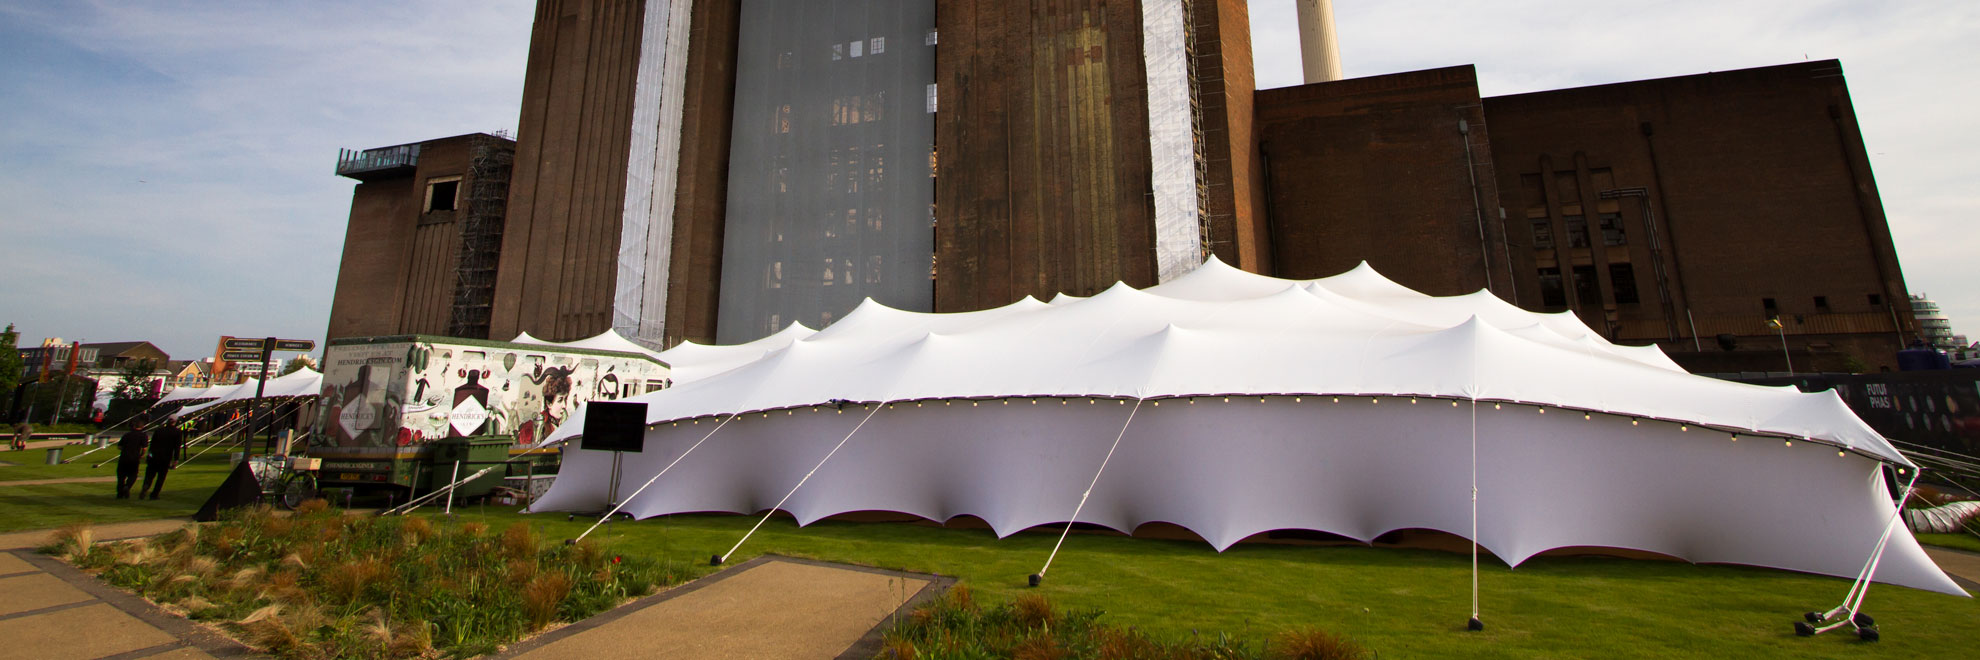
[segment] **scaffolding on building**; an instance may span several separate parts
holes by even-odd
[[[464,213],[460,223],[455,292],[448,334],[455,337],[487,339],[490,328],[493,294],[505,223],[510,177],[514,159],[513,143],[502,135],[476,135],[470,146],[469,182]]]
[[[1214,80],[1206,80],[1204,68],[1199,52],[1199,16],[1195,0],[1182,0],[1184,19],[1184,40],[1192,148],[1198,231],[1199,262],[1206,261],[1212,256],[1213,223],[1210,212],[1208,145],[1205,130],[1206,119],[1201,94],[1202,85],[1206,82],[1221,82],[1221,66],[1217,67]]]

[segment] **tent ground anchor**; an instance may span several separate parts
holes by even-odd
[[[1480,619],[1476,617],[1471,617],[1467,623],[1467,630],[1475,632],[1484,630],[1484,625]]]
[[[709,564],[711,566],[720,566],[723,562],[723,557],[717,553],[716,555],[712,555]]]
[[[1035,573],[1028,576],[1028,586],[1033,587],[1037,587],[1041,585],[1043,577],[1042,574]]]

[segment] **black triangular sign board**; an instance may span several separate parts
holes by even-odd
[[[221,511],[255,504],[260,496],[260,488],[247,461],[241,461],[194,516],[194,520],[200,522],[216,521]]]

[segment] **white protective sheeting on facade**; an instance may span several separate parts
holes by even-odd
[[[265,398],[319,396],[322,388],[322,373],[308,368],[303,368],[294,372],[269,380],[267,386],[258,393]],[[202,403],[187,406],[176,411],[170,416],[177,418],[198,414],[203,411],[228,404],[254,399],[257,395],[258,380],[250,379],[241,384],[212,389],[216,390],[229,390]]]
[[[734,345],[774,334],[794,322],[820,327],[841,319],[868,297],[906,309],[933,309],[934,201],[933,154],[936,121],[927,97],[936,81],[935,2],[931,0],[743,0],[740,4],[734,66],[734,109],[722,237],[716,340]]]
[[[1299,282],[1244,273],[1213,259],[1185,277],[1142,291],[1121,284],[1091,298],[1020,302],[970,314],[923,314],[867,303],[830,327],[747,364],[632,400],[650,404],[646,451],[624,456],[625,494],[679,457],[681,464],[624,506],[637,517],[696,511],[756,512],[773,506],[859,422],[868,422],[782,506],[802,524],[853,510],[899,511],[938,520],[973,514],[1004,535],[1069,518],[1129,414],[1136,415],[1077,521],[1128,531],[1157,520],[1184,526],[1219,548],[1275,528],[1315,529],[1368,541],[1390,530],[1420,528],[1465,535],[1470,529],[1471,447],[1477,446],[1479,544],[1513,566],[1547,549],[1582,546],[1638,549],[1700,562],[1748,564],[1840,576],[1855,575],[1894,513],[1881,467],[1910,464],[1831,393],[1753,386],[1687,375],[1656,350],[1614,346],[1569,316],[1527,313],[1486,294],[1436,298],[1396,285],[1365,266],[1335,277]],[[588,511],[607,507],[610,455],[575,448],[565,454],[564,475],[534,509]],[[1880,581],[1960,594],[1908,535],[1897,535],[1881,561]],[[681,454],[725,420],[729,423],[685,459]],[[576,418],[548,440],[567,439],[584,426]]]
[[[1195,150],[1186,41],[1186,9],[1182,0],[1145,0],[1141,5],[1143,16],[1143,50],[1147,89],[1152,194],[1155,213],[1155,232],[1158,281],[1167,282],[1188,272],[1203,260],[1198,212]]]
[[[674,210],[687,57],[691,0],[654,0],[646,4],[635,84],[626,186],[611,326],[629,335],[658,343],[662,338],[672,240]]]

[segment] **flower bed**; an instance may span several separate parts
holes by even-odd
[[[486,653],[558,622],[577,621],[681,580],[687,575],[679,567],[613,554],[598,543],[546,544],[527,523],[517,522],[496,533],[480,523],[458,523],[421,518],[347,515],[317,499],[285,517],[263,507],[240,510],[209,526],[190,526],[157,538],[91,545],[86,528],[69,529],[49,550],[110,582],[194,619],[212,622],[245,643],[286,658],[401,658],[443,655],[460,657]]]

